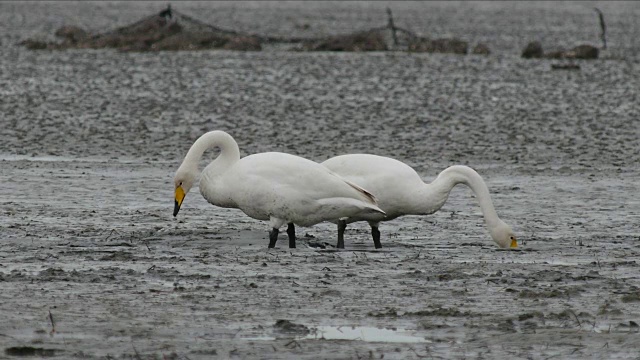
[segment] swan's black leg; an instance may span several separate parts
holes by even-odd
[[[278,237],[279,229],[275,228],[273,228],[269,233],[269,238],[270,240],[268,248],[274,248]]]
[[[342,249],[344,249],[344,233],[346,229],[346,221],[344,220],[339,220],[338,223],[338,237],[337,248]]]
[[[382,248],[380,240],[380,232],[377,226],[371,226],[371,231],[374,243],[374,245],[376,249]]]
[[[289,248],[296,248],[296,247],[295,227],[293,223],[289,223],[288,225],[287,232],[289,239]]]

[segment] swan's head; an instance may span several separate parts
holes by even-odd
[[[494,241],[502,248],[517,248],[517,239],[512,230],[506,223],[501,222],[501,223],[491,229],[490,228],[490,233]]]
[[[179,211],[183,201],[186,195],[192,187],[195,181],[196,177],[197,171],[192,171],[187,168],[180,167],[176,173],[174,178],[175,194],[175,202],[173,216],[175,217]]]

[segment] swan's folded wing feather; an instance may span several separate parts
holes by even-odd
[[[342,209],[349,211],[360,210],[364,212],[374,212],[382,214],[386,213],[376,205],[367,203],[356,199],[351,198],[339,197],[334,197],[330,198],[319,199],[317,202],[322,210],[336,211]]]

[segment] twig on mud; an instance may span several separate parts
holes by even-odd
[[[121,236],[123,235],[120,233],[115,229],[111,229],[111,231],[110,231],[108,236],[107,237],[104,241],[105,241],[109,240],[114,232]]]
[[[414,349],[411,347],[410,346],[409,350],[413,351],[415,355],[419,358],[425,358],[429,356],[427,355],[422,355],[418,354],[418,352]]]
[[[573,314],[579,326],[580,329],[581,327],[581,323],[575,312],[571,309],[566,309],[572,314]]]
[[[391,8],[387,7],[386,10],[388,17],[388,25],[387,25],[392,31],[392,36],[394,44],[395,45],[397,46],[398,45],[398,41],[396,32],[396,28],[394,24]]]
[[[152,270],[155,269],[156,265],[153,265],[147,269],[147,272]]]
[[[141,360],[142,360],[140,355],[134,345],[133,342],[131,344],[136,356],[136,359]]]
[[[601,38],[603,45],[602,44],[602,49],[606,49],[607,48],[606,39],[606,26],[603,13],[600,9],[594,7],[594,10],[598,13],[601,31]]]
[[[53,335],[56,331],[55,326],[55,322],[52,315],[51,311],[49,309],[49,319],[51,323],[52,329],[50,333],[50,335]]]
[[[285,347],[289,347],[289,345],[294,344],[293,348],[297,347],[302,348],[300,344],[294,339],[289,342],[290,343],[285,344]]]
[[[329,271],[330,271],[332,270],[328,267],[325,267],[320,270],[322,271],[326,271],[324,270]]]
[[[609,348],[609,345],[607,341],[602,347],[602,348],[606,348],[604,347]]]

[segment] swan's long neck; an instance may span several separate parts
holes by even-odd
[[[447,199],[451,190],[458,184],[464,184],[470,187],[474,193],[478,201],[485,219],[486,224],[490,229],[495,227],[502,222],[496,212],[487,187],[480,175],[474,170],[466,166],[460,165],[455,165],[448,168],[441,172],[433,182],[425,185],[416,198],[416,203],[427,204],[422,213],[430,214],[436,212],[443,206]]]
[[[215,147],[220,147],[220,154],[215,161],[221,166],[227,166],[232,164],[240,159],[240,153],[239,148],[235,140],[228,134],[222,131],[212,131],[207,133],[206,133],[196,140],[188,152],[181,167],[185,167],[191,171],[197,171],[199,162],[204,152],[209,149]]]

